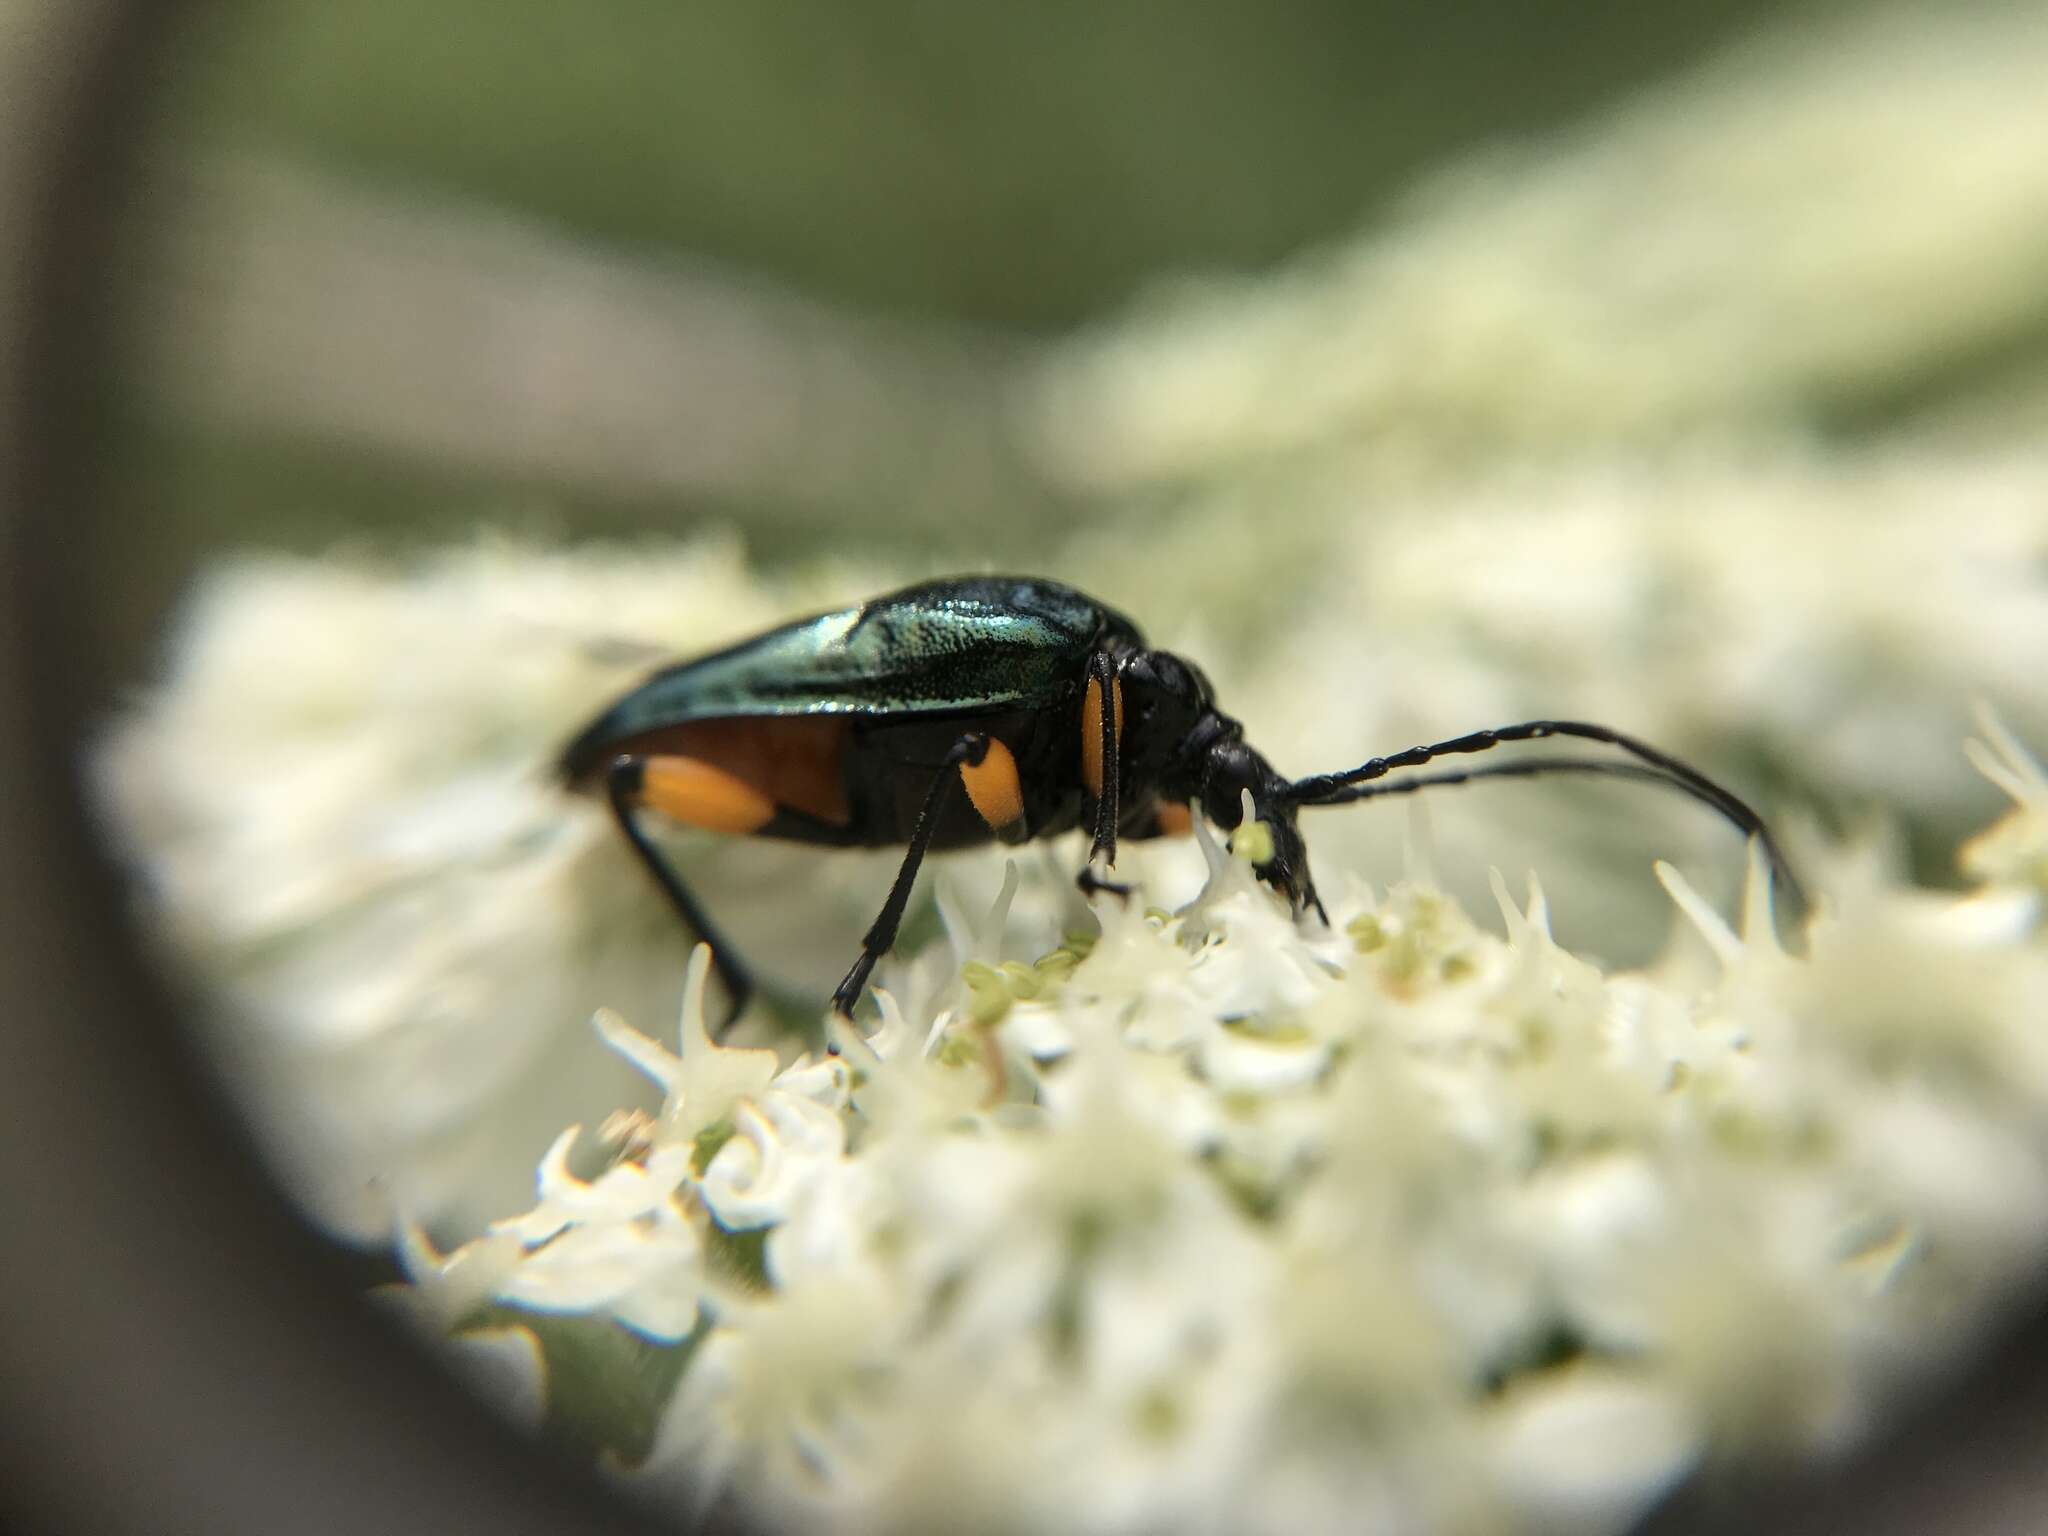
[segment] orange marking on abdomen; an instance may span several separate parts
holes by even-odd
[[[1101,686],[1098,679],[1090,677],[1084,695],[1081,730],[1082,770],[1083,783],[1091,796],[1100,799],[1103,791],[1102,728]],[[1113,737],[1120,743],[1124,716],[1120,680],[1112,678]]]
[[[776,802],[749,782],[710,764],[688,757],[662,755],[644,759],[641,798],[645,804],[683,825],[719,832],[743,835],[753,833],[774,817]]]
[[[1192,833],[1193,823],[1191,808],[1184,802],[1161,801],[1157,807],[1156,814],[1157,823],[1162,834],[1169,836],[1184,836]]]
[[[850,741],[851,722],[844,716],[756,716],[696,722],[664,728],[624,744],[622,750],[638,750],[650,756],[683,756],[718,769],[780,805],[834,826],[846,826],[851,816],[845,781],[845,760]]]
[[[984,759],[978,764],[962,763],[960,769],[962,780],[976,811],[993,830],[1000,830],[1017,822],[1024,814],[1021,781],[1013,754],[1001,740],[990,737]]]

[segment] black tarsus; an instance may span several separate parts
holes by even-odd
[[[1531,777],[1552,772],[1602,772],[1663,782],[1712,807],[1762,847],[1778,884],[1796,903],[1804,904],[1803,890],[1761,816],[1735,795],[1682,762],[1622,732],[1587,722],[1542,720],[1481,731],[1374,759],[1346,772],[1305,777],[1288,786],[1287,800],[1299,806],[1341,805],[1384,794],[1397,794],[1434,785],[1468,782],[1480,777]],[[1380,784],[1374,782],[1402,768],[1417,767],[1444,756],[1482,752],[1504,744],[1565,736],[1615,746],[1652,766],[1644,770],[1625,764],[1600,764],[1588,759],[1535,760]]]
[[[875,965],[893,944],[920,865],[935,834],[939,803],[949,787],[961,783],[959,768],[980,764],[986,757],[990,738],[980,731],[964,733],[947,752],[923,802],[904,859],[881,910],[865,936],[862,951],[832,996],[832,1010],[849,1019]]]
[[[1098,893],[1106,893],[1124,900],[1133,894],[1134,887],[1124,882],[1103,879],[1095,873],[1095,868],[1092,859],[1083,864],[1075,879],[1075,884],[1086,899]]]
[[[635,813],[644,781],[645,758],[630,753],[614,757],[605,778],[608,805],[627,841],[680,917],[697,938],[711,947],[714,967],[729,995],[731,1008],[712,1036],[721,1037],[745,1009],[755,989],[751,975],[733,947],[712,922],[665,857],[639,827]]]

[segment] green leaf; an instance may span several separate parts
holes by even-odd
[[[631,1466],[647,1457],[659,1418],[710,1323],[702,1314],[694,1332],[673,1345],[651,1340],[609,1318],[555,1315],[495,1303],[480,1310],[464,1328],[523,1327],[538,1340],[547,1370],[545,1435],[573,1455],[593,1459],[607,1451]]]

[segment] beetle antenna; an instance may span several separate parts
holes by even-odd
[[[1588,758],[1530,760],[1482,766],[1469,769],[1432,772],[1355,786],[1343,792],[1342,797],[1306,802],[1313,805],[1348,804],[1367,799],[1406,794],[1427,788],[1453,786],[1491,778],[1525,778],[1558,773],[1575,773],[1606,776],[1664,785],[1706,803],[1690,785],[1659,769],[1640,764]]]
[[[1576,773],[1626,779],[1671,788],[1719,811],[1719,804],[1705,796],[1685,780],[1647,765],[1590,758],[1530,760],[1458,770],[1427,773],[1356,786],[1345,791],[1341,798],[1312,802],[1317,805],[1354,803],[1361,800],[1412,793],[1427,788],[1461,785],[1480,779],[1537,777],[1542,775]],[[1782,868],[1777,872],[1789,881],[1789,875]],[[1793,895],[1799,895],[1796,885],[1790,888]]]
[[[1760,815],[1738,797],[1688,765],[1624,733],[1586,722],[1544,720],[1481,731],[1374,759],[1346,772],[1309,776],[1288,785],[1287,798],[1301,806],[1342,805],[1373,797],[1492,777],[1532,777],[1547,773],[1596,773],[1663,783],[1713,808],[1745,834],[1758,840],[1782,889],[1803,906],[1804,894],[1784,855]],[[1639,759],[1641,764],[1614,763],[1582,758],[1538,760],[1427,775],[1383,784],[1375,782],[1402,768],[1417,767],[1444,756],[1482,752],[1503,744],[1567,736],[1615,746]]]

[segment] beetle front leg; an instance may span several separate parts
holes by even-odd
[[[1085,862],[1075,877],[1075,884],[1085,898],[1091,898],[1097,893],[1106,893],[1126,900],[1136,888],[1127,883],[1103,878],[1097,874],[1095,861],[1092,852],[1089,860]]]
[[[1088,863],[1092,866],[1099,859],[1105,868],[1115,867],[1121,778],[1120,743],[1123,713],[1122,693],[1114,659],[1107,652],[1097,651],[1090,657],[1082,714],[1083,781],[1097,802]]]
[[[832,996],[832,1010],[850,1021],[855,1006],[881,956],[893,945],[920,866],[934,836],[943,798],[955,784],[963,787],[987,817],[982,802],[987,789],[980,791],[964,775],[991,762],[992,739],[982,732],[970,732],[961,736],[946,754],[921,807],[906,854],[882,908],[864,938],[862,951]],[[1010,763],[1009,774],[1014,781],[1014,762]],[[1000,758],[1009,763],[1006,747]]]
[[[1085,899],[1103,891],[1125,899],[1133,888],[1097,872],[1114,869],[1120,818],[1122,693],[1116,660],[1106,651],[1096,651],[1089,659],[1080,725],[1082,783],[1096,803],[1090,847],[1086,860],[1075,881]]]

